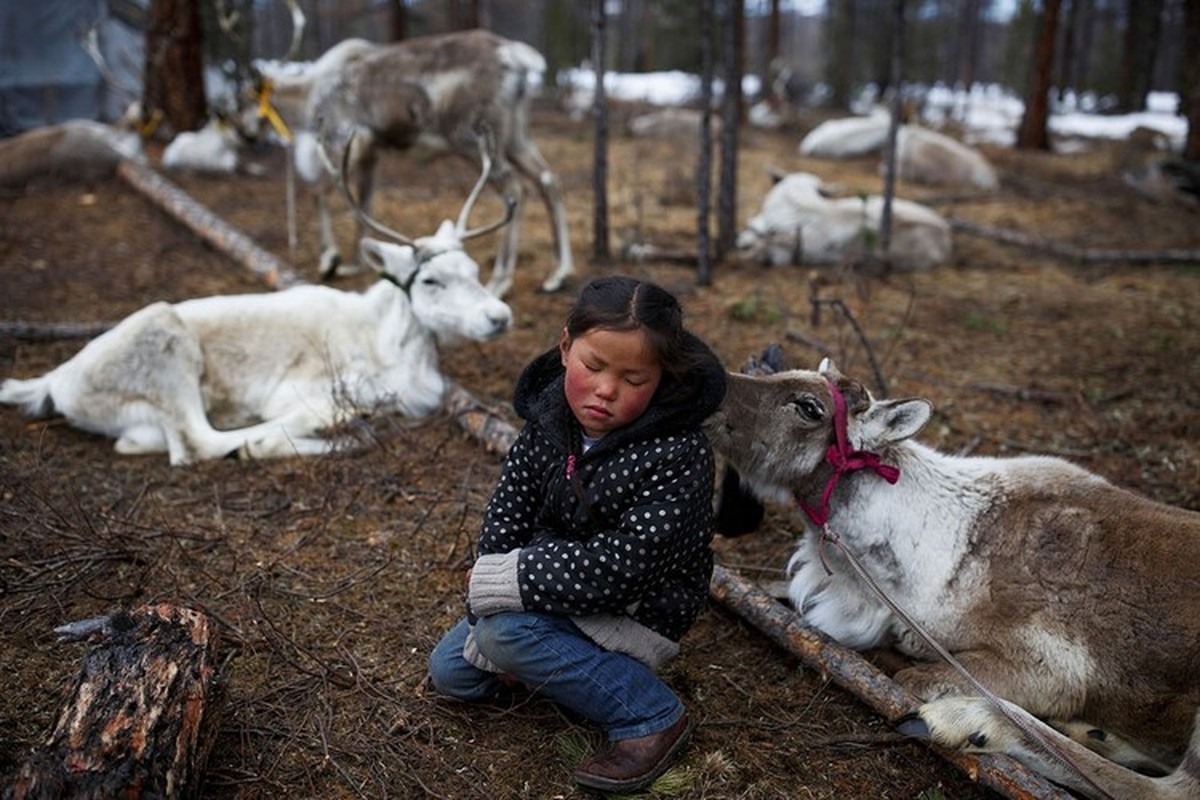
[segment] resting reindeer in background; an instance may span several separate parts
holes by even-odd
[[[542,55],[525,43],[504,39],[483,29],[417,38],[379,46],[355,39],[338,44],[301,75],[278,74],[271,82],[280,113],[296,130],[296,164],[301,178],[318,183],[318,213],[322,249],[320,269],[323,278],[334,274],[340,259],[329,216],[327,195],[332,188],[332,175],[320,157],[324,146],[339,152],[352,138],[356,141],[350,164],[359,174],[358,196],[364,208],[369,209],[376,161],[381,149],[413,153],[419,159],[450,152],[475,161],[477,136],[485,133],[493,166],[491,180],[518,201],[517,212],[498,249],[488,288],[503,297],[511,288],[517,256],[523,192],[522,177],[534,183],[546,207],[553,232],[557,265],[541,288],[556,292],[573,272],[564,204],[557,179],[530,136],[529,117],[533,79],[547,69]]]
[[[737,248],[745,257],[766,265],[838,263],[870,253],[879,238],[884,201],[881,196],[829,198],[827,185],[813,173],[800,172],[787,175],[772,173],[773,185],[764,198],[759,213],[753,216],[737,238]],[[952,253],[951,225],[930,207],[895,197],[892,204],[892,231],[888,255],[891,265],[900,270],[924,270],[948,262]]]
[[[949,456],[911,440],[932,415],[930,403],[918,399],[878,401],[826,359],[818,372],[792,371],[761,377],[731,375],[723,407],[705,425],[712,442],[760,498],[801,504],[813,524],[791,560],[789,596],[807,623],[853,649],[892,647],[922,662],[897,672],[896,681],[927,701],[900,728],[948,747],[1008,753],[1090,797],[1186,800],[1200,795],[1200,514],[1149,501],[1059,458],[1040,456],[1001,458]],[[1020,708],[1006,707],[1068,755],[1078,773],[1020,734],[995,703],[935,653],[924,639],[871,591],[839,549],[843,543],[890,598],[993,694]],[[1164,776],[1151,778],[1127,767]]]
[[[326,453],[344,444],[327,431],[357,414],[384,411],[420,418],[440,409],[447,382],[439,370],[437,344],[463,338],[484,341],[504,333],[511,324],[511,309],[479,283],[478,266],[463,250],[464,241],[497,228],[509,219],[472,231],[466,229],[468,214],[486,179],[486,168],[455,224],[445,220],[434,235],[398,244],[364,237],[360,244],[363,259],[378,270],[381,279],[361,294],[308,284],[273,293],[207,297],[170,304],[161,301],[134,313],[57,368],[36,379],[9,379],[0,384],[0,402],[21,405],[31,415],[63,414],[74,426],[116,438],[116,451],[123,454],[167,452],[172,466],[234,454],[256,458]]]

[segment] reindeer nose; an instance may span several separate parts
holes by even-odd
[[[501,334],[508,330],[512,322],[512,313],[506,306],[502,311],[496,311],[488,314],[487,318],[491,326],[491,335],[496,336]]]

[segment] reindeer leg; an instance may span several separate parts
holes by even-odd
[[[504,193],[515,199],[516,205],[512,219],[503,232],[501,242],[496,254],[492,272],[487,288],[496,297],[503,298],[508,294],[512,286],[518,252],[520,228],[524,205],[524,189],[518,177],[510,170],[503,178]]]
[[[569,243],[565,207],[561,190],[556,177],[541,154],[531,142],[526,142],[524,146],[516,145],[509,154],[510,159],[519,172],[535,185],[544,204],[551,222],[557,263],[555,270],[542,284],[543,291],[552,292],[559,291],[574,272],[573,259]]]
[[[328,195],[330,188],[327,183],[317,191],[316,196],[319,235],[321,244],[321,252],[319,260],[319,275],[322,281],[331,280],[336,274],[341,258],[333,229],[328,200]]]
[[[898,725],[901,732],[914,737],[930,740],[944,747],[971,752],[1004,753],[1019,760],[1034,770],[1089,797],[1179,799],[1195,797],[1196,781],[1181,767],[1177,775],[1157,779],[1137,773],[1109,760],[1036,718],[1017,705],[1001,700],[1008,711],[1047,740],[1086,776],[1086,780],[1040,744],[1029,739],[990,702],[980,697],[950,697],[924,704],[918,711],[901,718]],[[1193,734],[1193,749],[1197,737]]]

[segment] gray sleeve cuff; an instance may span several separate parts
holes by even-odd
[[[524,611],[518,580],[518,570],[520,550],[516,549],[504,554],[492,554],[481,556],[472,568],[468,592],[468,601],[472,612],[480,618],[507,611]]]

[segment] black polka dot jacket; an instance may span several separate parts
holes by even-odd
[[[687,336],[694,364],[682,377],[665,377],[649,408],[632,424],[606,435],[585,452],[580,452],[581,431],[565,401],[561,360],[557,348],[539,356],[521,373],[513,404],[526,423],[508,455],[499,481],[486,510],[469,588],[468,605],[475,616],[522,610],[570,616],[585,634],[605,648],[630,654],[655,669],[678,651],[678,642],[705,605],[712,566],[714,456],[699,424],[719,406],[725,391],[725,371],[713,353],[697,337]]]

